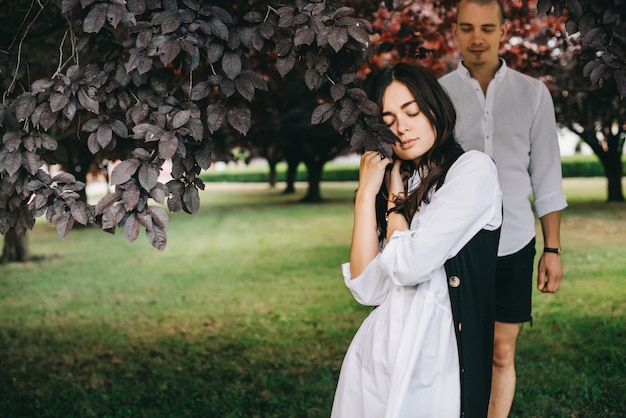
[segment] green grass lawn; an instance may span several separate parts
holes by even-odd
[[[94,228],[75,229],[64,241],[42,220],[29,236],[33,261],[0,266],[0,417],[328,417],[341,362],[352,336],[370,309],[356,304],[342,282],[339,265],[348,259],[352,222],[352,198],[356,183],[323,183],[324,204],[300,204],[305,185],[299,184],[297,195],[285,195],[262,184],[209,184],[203,193],[201,210],[196,215],[172,214],[166,250],[158,253],[142,235],[133,245],[126,242],[121,231],[112,236]],[[511,417],[626,417],[626,320],[626,204],[605,204],[606,187],[603,179],[566,179],[564,183],[570,206],[563,214],[562,242],[565,277],[561,291],[555,295],[534,294],[534,322],[523,329],[518,346],[518,388]]]

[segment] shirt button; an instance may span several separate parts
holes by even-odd
[[[456,288],[460,286],[461,281],[459,277],[457,276],[451,276],[449,279],[449,285],[454,288]]]

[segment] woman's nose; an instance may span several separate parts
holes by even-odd
[[[408,131],[409,127],[408,123],[403,118],[399,118],[397,122],[397,127],[398,135],[401,135]]]

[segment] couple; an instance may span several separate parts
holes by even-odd
[[[381,71],[373,81],[372,99],[380,106],[382,120],[400,140],[392,145],[393,159],[370,150],[362,155],[356,196],[350,262],[343,265],[345,283],[359,303],[377,306],[363,322],[346,353],[333,404],[332,417],[495,417],[508,415],[515,387],[514,353],[519,324],[530,320],[530,300],[534,250],[534,221],[528,191],[518,185],[532,185],[536,209],[541,220],[546,248],[539,262],[538,289],[545,292],[556,292],[563,272],[558,252],[560,212],[566,205],[561,190],[560,164],[550,164],[559,159],[552,105],[547,90],[540,83],[507,68],[497,55],[499,44],[506,31],[500,3],[495,1],[464,0],[459,3],[454,30],[465,58],[457,71],[438,82],[426,69],[407,62]],[[480,125],[481,116],[490,114],[498,99],[512,94],[530,104],[516,110],[499,130],[493,123]],[[500,136],[509,129],[512,136],[525,130],[535,136],[510,145]],[[459,134],[465,146],[483,150],[464,152],[455,136],[455,125],[464,127]],[[440,84],[444,84],[457,104],[458,120],[454,104]],[[520,93],[508,91],[509,83],[525,90]],[[478,139],[463,138],[472,134],[472,126],[473,122]],[[514,147],[525,147],[522,154],[511,154]],[[544,120],[532,120],[536,113],[543,115]],[[487,139],[495,132],[493,142]]]

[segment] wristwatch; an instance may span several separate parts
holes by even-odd
[[[558,255],[562,254],[561,253],[561,248],[545,247],[544,248],[544,253],[554,253]]]

